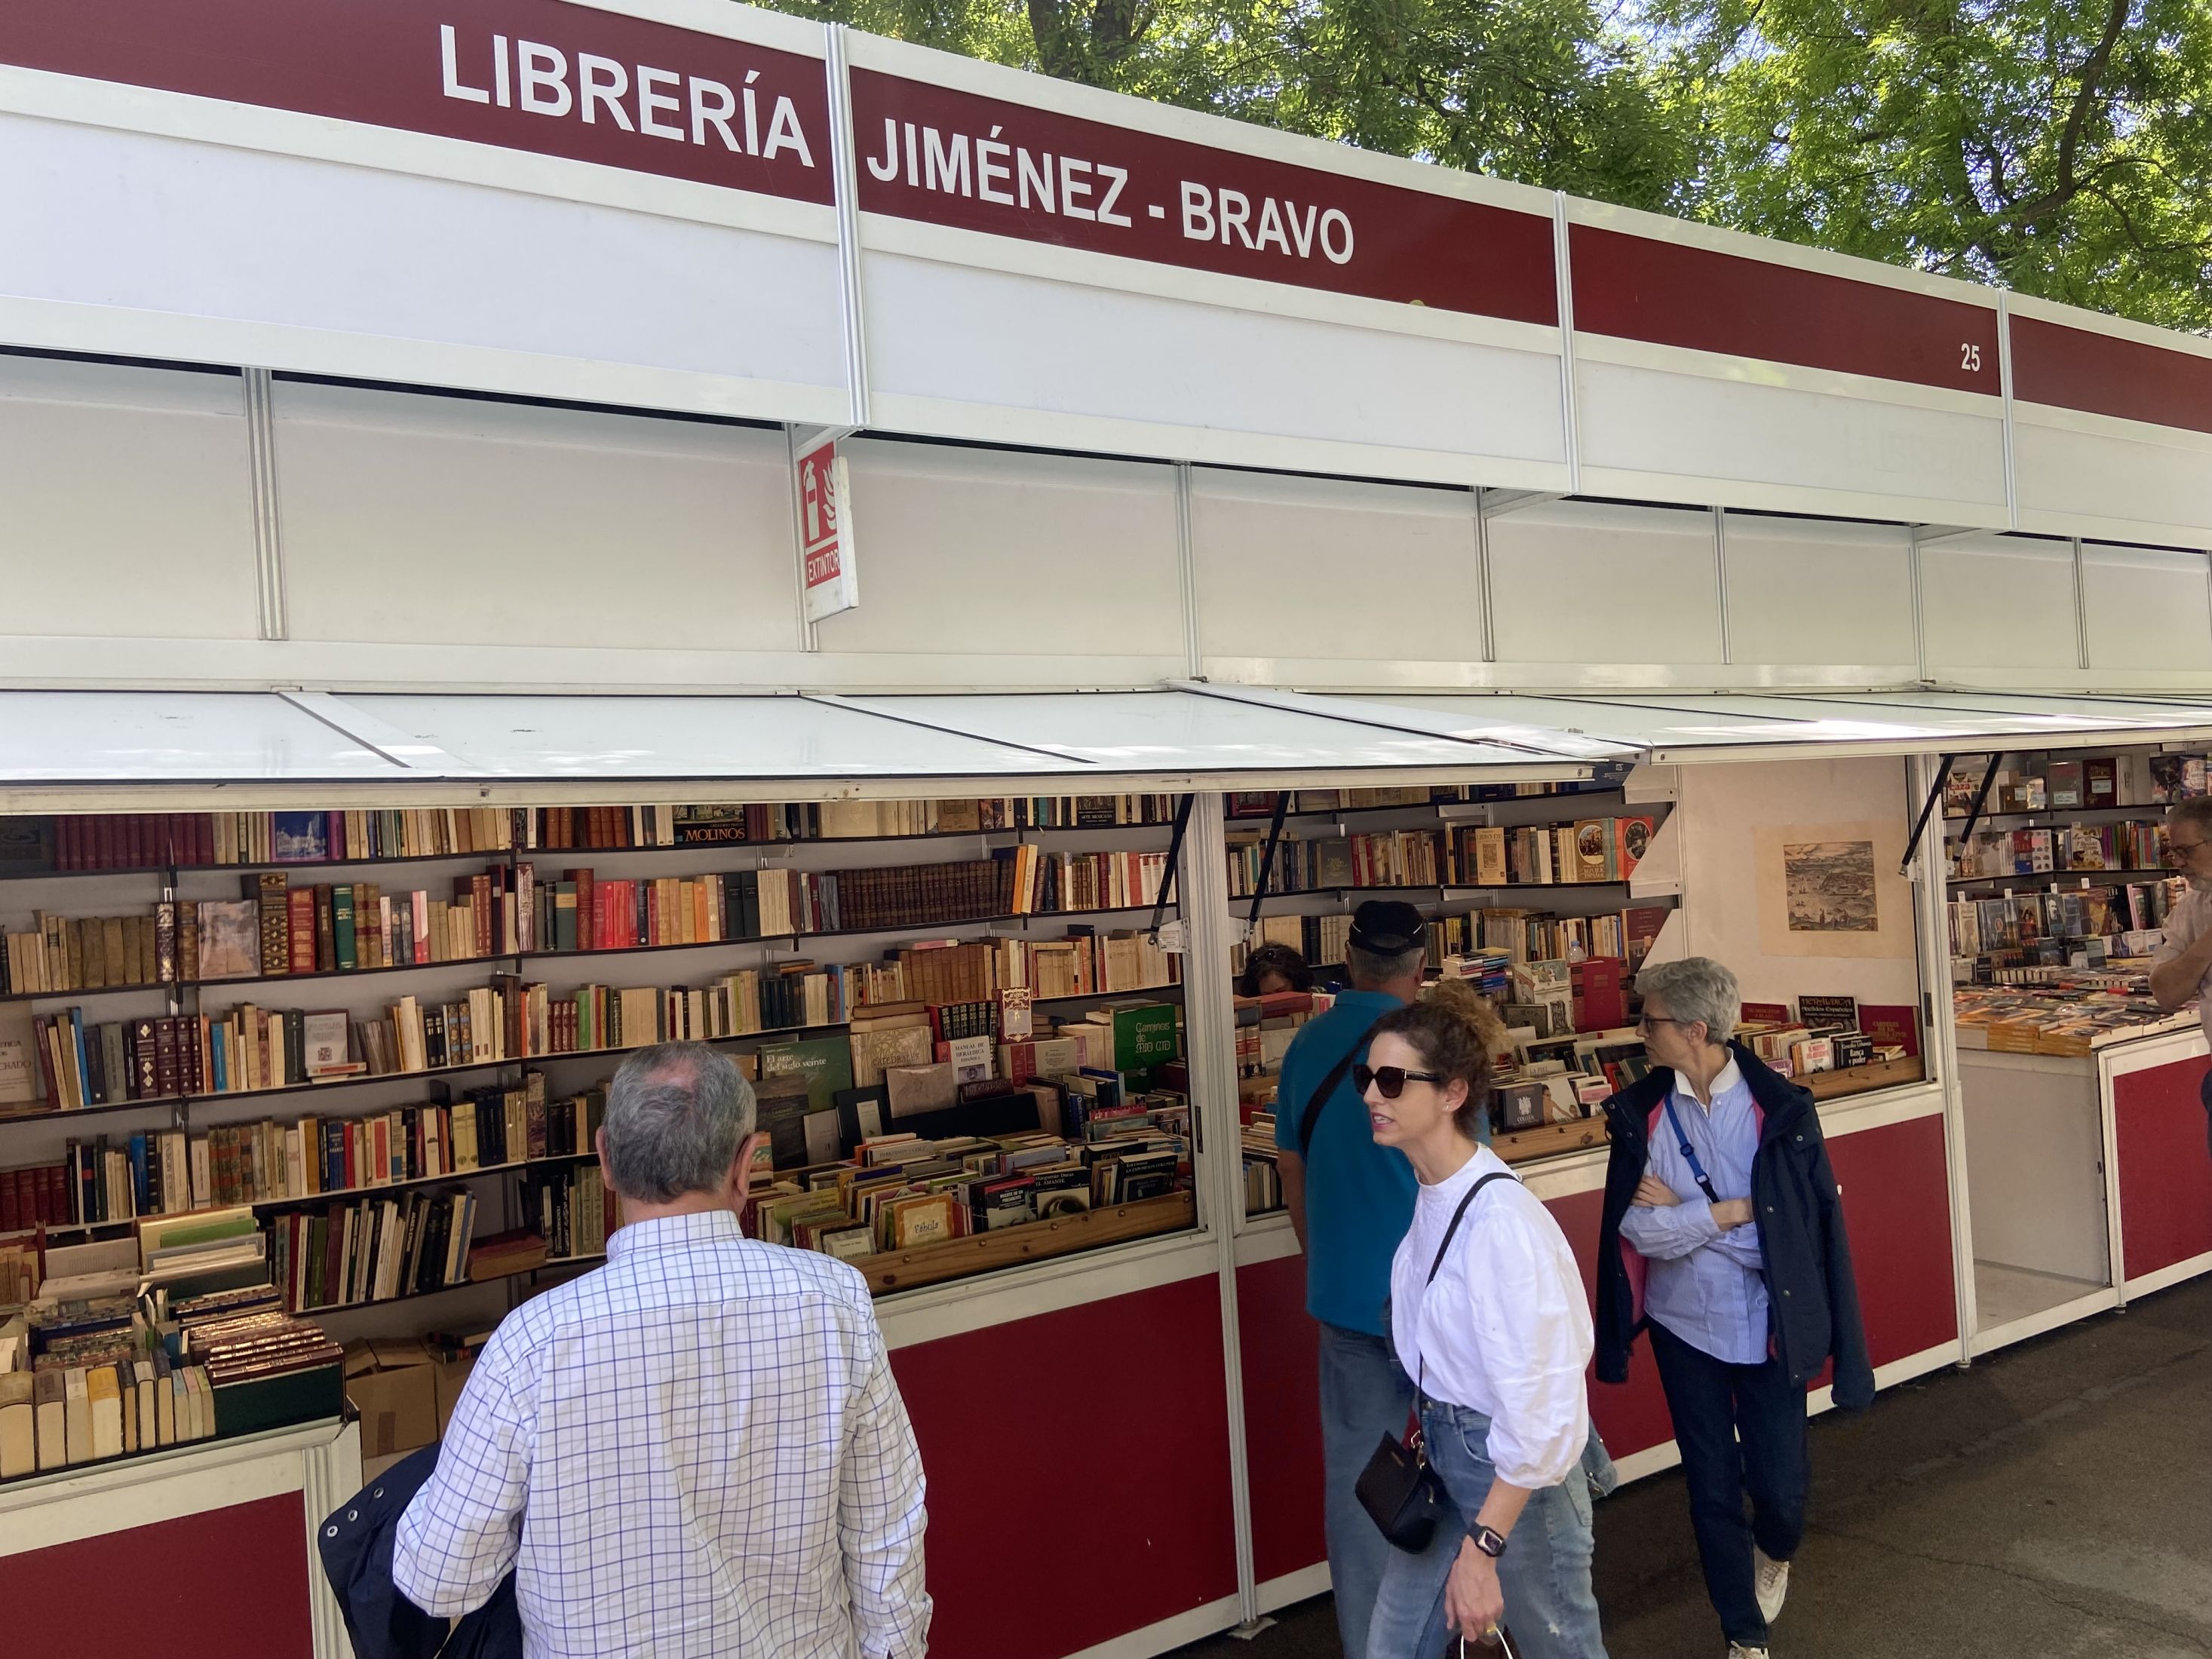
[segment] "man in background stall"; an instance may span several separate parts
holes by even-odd
[[[2162,1007],[2177,1009],[2195,1002],[2209,1039],[2212,1041],[2212,797],[2195,797],[2173,805],[2166,814],[2166,859],[2188,882],[2188,891],[2169,913],[2165,922],[2163,942],[2154,956],[2149,981],[2153,994]],[[2212,1146],[2212,1073],[2209,1073],[2200,1086],[2200,1098],[2208,1109],[2208,1146]]]

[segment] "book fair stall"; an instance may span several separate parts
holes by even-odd
[[[2000,293],[1204,118],[742,7],[500,0],[462,14],[209,0],[23,1],[1,28],[0,318],[0,1613],[11,1648],[128,1642],[152,1613],[177,1654],[345,1654],[313,1529],[395,1455],[436,1439],[483,1336],[520,1300],[595,1266],[619,1217],[590,1146],[621,1053],[676,1036],[720,1045],[752,1077],[769,1139],[747,1231],[847,1261],[870,1282],[928,1475],[935,1652],[1142,1659],[1325,1589],[1313,1328],[1272,1149],[1280,1057],[1337,978],[1352,908],[1386,895],[1422,912],[1434,971],[1474,980],[1507,1019],[1491,1138],[1595,1267],[1607,1094],[1641,1073],[1635,976],[1647,961],[1710,954],[1741,978],[1744,1041],[1814,1091],[1844,1194],[1878,1382],[1896,1384],[2212,1267],[2200,1028],[2149,1001],[2145,959],[2178,893],[2159,837],[2165,805],[2204,792],[2212,737],[2212,354],[2201,342]],[[1593,1408],[1631,1478],[1674,1459],[1657,1380],[1643,1360]],[[1261,944],[1296,947],[1321,988],[1240,996],[1233,975]],[[1010,1483],[1053,1522],[1010,1528]],[[1009,1474],[996,1445],[1063,1448]]]

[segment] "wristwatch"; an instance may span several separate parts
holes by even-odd
[[[1477,1523],[1468,1533],[1469,1539],[1480,1551],[1494,1559],[1502,1556],[1507,1547],[1508,1540],[1505,1536],[1486,1525]]]

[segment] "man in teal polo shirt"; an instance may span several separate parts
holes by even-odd
[[[1279,1171],[1286,1203],[1307,1261],[1308,1310],[1320,1324],[1320,1397],[1324,1454],[1328,1554],[1345,1659],[1365,1659],[1370,1619],[1389,1546],[1354,1497],[1354,1483],[1382,1436],[1404,1431],[1413,1391],[1385,1335],[1385,1308],[1394,1254],[1411,1224],[1418,1182],[1404,1155],[1371,1139],[1367,1112],[1344,1061],[1364,1059],[1368,1032],[1381,1018],[1419,997],[1425,967],[1425,929],[1419,911],[1402,902],[1368,901],[1355,911],[1345,963],[1352,988],[1299,1031],[1283,1060],[1275,1111]],[[1309,1143],[1300,1144],[1310,1102],[1334,1073],[1336,1079],[1313,1121]]]

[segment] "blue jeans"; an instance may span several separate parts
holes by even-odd
[[[1608,1481],[1611,1468],[1594,1435],[1583,1462],[1561,1484],[1532,1493],[1497,1565],[1505,1604],[1504,1621],[1523,1659],[1607,1659],[1590,1573],[1594,1547],[1590,1480],[1601,1462]],[[1431,1546],[1419,1555],[1391,1549],[1365,1649],[1370,1659],[1432,1659],[1443,1650],[1449,1633],[1443,1607],[1445,1583],[1470,1526],[1495,1479],[1486,1450],[1490,1419],[1470,1407],[1431,1401],[1422,1415],[1426,1455],[1448,1494]]]
[[[1353,1493],[1357,1480],[1383,1436],[1401,1436],[1407,1424],[1413,1391],[1387,1338],[1319,1322],[1319,1390],[1323,1443],[1327,1549],[1344,1659],[1367,1659],[1369,1625],[1386,1561],[1394,1552]]]
[[[1809,1475],[1805,1390],[1790,1384],[1778,1358],[1755,1366],[1728,1364],[1708,1355],[1653,1321],[1647,1326],[1681,1457],[1707,1592],[1730,1642],[1765,1647],[1768,1630],[1757,1602],[1752,1547],[1754,1541],[1770,1559],[1786,1562],[1796,1553],[1803,1536]],[[1744,1516],[1747,1492],[1752,1503],[1749,1524]]]

